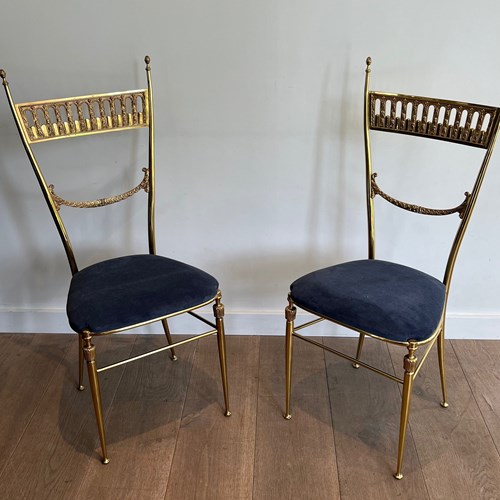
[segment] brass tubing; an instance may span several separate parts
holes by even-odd
[[[285,310],[286,323],[285,368],[286,375],[285,396],[285,411],[284,418],[288,420],[291,419],[290,405],[291,401],[291,390],[292,368],[293,346],[293,342],[294,322],[296,315],[296,309],[289,298],[289,305]]]
[[[166,319],[181,315],[182,314],[187,313],[192,309],[197,309],[212,303],[215,299],[215,297],[206,302],[192,308],[180,311],[164,316],[145,321],[140,323],[117,329],[102,332],[93,334],[94,337],[100,336],[104,336],[116,333],[120,333],[143,326],[147,325]],[[215,325],[209,325],[212,326],[215,328]]]
[[[431,343],[429,345],[425,353],[420,360],[417,367],[416,368],[414,373],[414,377],[416,377],[420,369],[426,358],[430,352],[436,341],[439,337],[440,336],[436,337],[435,337]]]
[[[374,201],[372,195],[371,179],[372,173],[372,165],[369,126],[370,108],[369,89],[371,66],[372,61],[369,56],[366,60],[364,96],[364,129],[365,163],[367,216],[368,224],[368,255],[369,259],[375,259],[375,230]]]
[[[493,150],[496,141],[499,133],[500,125],[500,116],[497,116],[496,121],[493,128],[494,132],[490,139],[482,164],[474,185],[461,223],[457,231],[448,259],[443,281],[448,292],[448,290],[450,285],[457,256],[478,196]]]
[[[89,380],[94,407],[101,447],[103,457],[102,462],[106,465],[109,461],[107,451],[103,417],[101,397],[98,373],[96,366],[96,350],[91,341],[92,340],[90,332],[87,331],[83,333],[84,349],[84,354],[87,364]]]
[[[216,301],[213,307],[214,315],[216,319],[218,348],[222,383],[225,405],[225,410],[224,415],[227,417],[232,416],[229,407],[228,381],[227,376],[227,362],[226,358],[225,335],[223,318],[224,316],[224,306],[221,302],[221,295],[219,291]]]
[[[445,335],[444,324],[443,329],[440,334],[438,338],[438,355],[440,374],[442,393],[443,398],[441,403],[440,403],[443,408],[448,408],[446,385],[445,373],[444,350],[445,346],[444,343]]]
[[[173,342],[168,324],[167,319],[163,319],[162,321],[162,325],[164,330],[165,335],[167,339],[168,344],[172,346]],[[174,361],[178,360],[177,359],[174,348],[171,348],[170,353],[171,351],[171,359]]]
[[[214,328],[216,328],[216,324],[204,318],[196,313],[189,311],[188,314],[192,316],[206,324]]]
[[[417,359],[414,354],[417,347],[415,343],[410,343],[408,349],[408,353],[404,358],[404,367],[405,371],[403,387],[402,401],[400,423],[398,450],[397,468],[394,477],[399,480],[403,478],[403,475],[401,471],[404,454],[405,443],[412,392],[412,388],[414,379],[414,375]]]
[[[357,369],[358,368],[360,367],[358,361],[360,358],[365,337],[365,333],[360,332],[359,336],[357,349],[356,356],[356,361],[357,362],[353,363],[353,367]]]
[[[47,184],[29,143],[29,138],[27,137],[17,112],[4,71],[0,69],[4,87],[7,97],[7,99],[25,150],[29,159],[42,192],[63,244],[70,268],[73,275],[77,273],[78,269],[75,258],[70,239],[62,220],[59,214],[55,203],[51,195]]]
[[[155,350],[114,363],[97,369],[98,373],[126,364],[133,361],[147,357],[151,355],[159,353],[199,339],[212,335],[218,331],[214,329],[199,335],[172,344]]]
[[[78,341],[79,351],[79,377],[78,390],[83,391],[84,389],[83,382],[84,360],[84,354],[83,350],[84,344],[82,335],[78,335],[79,343]]]
[[[149,253],[154,255],[156,252],[155,227],[155,145],[154,134],[155,136],[154,123],[153,94],[150,63],[150,57],[145,55],[146,70],[148,90],[146,103],[145,103],[148,108],[149,120],[149,178],[148,205],[148,231]]]
[[[372,338],[380,340],[389,344],[401,346],[408,347],[408,342],[402,342],[390,340],[372,333],[358,329],[342,322],[328,317],[320,318],[325,319],[339,325],[351,330],[357,333],[357,334],[362,333]],[[432,341],[438,334],[440,330],[441,323],[439,323],[435,331],[427,339],[414,343],[419,346],[424,345]],[[302,306],[298,306],[303,310],[313,314],[317,315],[317,313]],[[445,314],[445,310],[443,310],[441,321]],[[304,328],[308,324],[302,325]],[[297,328],[294,329],[297,331]]]
[[[323,344],[317,342],[311,339],[296,333],[293,333],[293,336],[317,346],[326,350],[341,357],[366,368],[399,383],[403,384],[403,380],[397,377],[365,363],[358,360],[346,354],[331,348]]]
[[[320,318],[313,320],[304,324],[294,327],[294,331],[298,331],[302,329],[317,323],[325,320],[325,318]]]

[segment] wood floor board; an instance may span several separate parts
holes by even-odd
[[[500,451],[500,365],[500,341],[453,340],[451,344],[460,362],[461,367],[471,388],[482,415],[498,451]]]
[[[228,362],[230,407],[232,414],[229,418],[223,415],[223,403],[217,345],[215,337],[199,341],[196,350],[192,375],[184,410],[169,481],[165,498],[172,500],[185,499],[252,499],[252,484],[254,460],[259,348],[260,337],[237,337],[227,337],[227,358]]]
[[[81,391],[76,390],[78,349],[76,338],[72,336],[73,343],[63,359],[56,369],[41,403],[37,408],[15,451],[0,478],[0,490],[5,498],[67,499],[76,495],[90,460],[99,460],[97,431],[90,390]],[[133,344],[135,336],[111,336],[94,340],[97,347],[97,363],[101,364],[128,356]],[[123,370],[121,366],[113,370],[104,372],[100,378],[104,414],[107,414]],[[58,354],[51,352],[51,356]]]
[[[183,345],[177,349],[178,361],[172,361],[168,352],[163,352],[140,360],[127,365],[114,398],[107,424],[108,449],[110,456],[110,463],[104,466],[95,459],[90,462],[84,481],[78,493],[78,499],[97,498],[103,499],[133,498],[164,499],[178,433],[182,411],[192,369],[195,346],[194,342]],[[160,335],[138,335],[132,355],[136,355],[165,345],[165,338]]]
[[[397,452],[401,385],[366,370],[354,370],[349,362],[299,340],[294,339],[291,420],[284,420],[284,337],[227,337],[231,418],[223,417],[223,402],[216,337],[204,339],[178,349],[179,360],[173,363],[165,352],[100,374],[110,464],[100,464],[100,448],[90,391],[77,392],[77,343],[74,335],[2,334],[0,338],[0,465],[0,499],[169,499],[259,500],[304,499],[462,499],[500,498],[499,411],[499,367],[500,342],[455,340],[446,344],[449,409],[441,409],[439,372],[435,347],[416,379],[401,482],[392,478]],[[95,339],[98,366],[165,344],[163,336],[116,335]],[[405,350],[367,339],[362,358],[400,376]],[[354,354],[356,339],[326,338],[325,343]]]
[[[291,420],[283,419],[285,388],[284,363],[284,337],[261,337],[259,388],[253,498],[261,500],[287,499],[296,498],[316,500],[339,498],[339,488],[337,475],[336,456],[329,403],[323,351],[295,338],[292,372]]]
[[[432,499],[452,498],[465,500],[487,498],[500,498],[500,458],[463,372],[451,346],[448,341],[445,348],[448,397],[449,407],[445,409],[440,406],[441,392],[436,347],[433,348],[415,381],[410,416],[410,425],[429,494]],[[401,350],[391,346],[390,350],[396,369],[402,366]]]
[[[16,447],[39,404],[44,399],[46,390],[71,341],[76,342],[76,337],[64,335],[45,335],[34,334],[30,335],[0,335],[0,399],[1,403],[0,420],[0,478],[9,458]]]
[[[402,497],[420,499],[428,498],[426,487],[411,434],[407,435],[404,465],[404,478],[401,482],[392,477],[396,467],[401,398],[397,383],[361,367],[355,370],[347,360],[325,351],[326,363],[337,458],[337,462],[341,495],[343,499],[357,499],[361,498],[382,499]],[[392,362],[385,343],[371,339],[366,339],[362,355],[362,360],[389,373],[393,373]],[[357,339],[328,338],[323,341],[328,346],[352,355],[356,352]]]
[[[4,341],[5,343],[9,341],[13,334],[11,333],[0,333],[0,346],[4,345]],[[31,334],[19,334],[19,336],[27,335],[25,336],[27,336]]]

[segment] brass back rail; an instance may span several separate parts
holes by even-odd
[[[378,92],[369,92],[369,101],[370,117],[369,124],[371,129],[403,133],[455,142],[486,149],[490,143],[497,117],[498,109],[493,107],[433,98]]]
[[[21,119],[21,123],[29,142],[33,143],[88,134],[120,130],[129,128],[148,127],[149,121],[148,90],[139,90],[39,101],[16,104],[15,108]]]

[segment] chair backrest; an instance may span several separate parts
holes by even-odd
[[[367,212],[368,216],[368,244],[369,258],[375,258],[375,231],[374,198],[378,195],[397,207],[419,214],[439,216],[457,213],[461,220],[449,254],[443,281],[448,291],[457,255],[480,190],[499,130],[500,122],[500,109],[495,107],[426,97],[369,91],[371,58],[366,59],[365,85],[364,131],[365,143]],[[378,175],[372,171],[372,164],[370,142],[370,133],[373,130],[404,134],[450,142],[483,149],[485,153],[474,184],[471,191],[465,193],[465,199],[457,206],[447,209],[434,209],[404,202],[389,196],[380,189],[375,179]]]
[[[5,71],[0,69],[0,75],[15,122],[25,149],[63,243],[72,273],[75,274],[78,270],[72,245],[59,212],[62,205],[80,208],[92,208],[104,206],[124,200],[141,190],[148,192],[148,225],[149,253],[155,254],[154,210],[155,206],[154,117],[150,62],[150,58],[146,55],[147,88],[137,90],[28,102],[16,104],[11,94]],[[72,201],[63,199],[54,192],[54,186],[47,183],[32,148],[32,144],[60,139],[73,138],[87,135],[128,130],[138,128],[149,128],[149,151],[148,168],[143,168],[144,176],[139,184],[125,193],[90,201]]]

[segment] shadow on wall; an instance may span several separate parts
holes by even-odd
[[[323,79],[320,96],[314,153],[314,162],[310,186],[308,213],[309,252],[313,255],[316,251],[314,243],[321,234],[322,227],[321,223],[323,206],[325,206],[325,214],[332,223],[332,227],[336,230],[332,233],[333,241],[339,243],[344,241],[346,196],[347,190],[346,165],[346,144],[348,137],[349,123],[349,94],[348,90],[349,82],[348,64],[346,59],[343,72],[344,77],[338,98],[331,94],[336,88],[332,85],[331,64],[327,67]],[[333,149],[333,138],[338,134],[338,149]],[[325,192],[324,187],[326,179],[331,188]],[[344,255],[339,244],[338,245],[339,259]],[[336,114],[335,110],[335,102],[339,102],[340,106]],[[329,163],[330,158],[335,160],[334,164]],[[321,198],[325,196],[325,204]],[[332,170],[333,175],[329,174]]]
[[[0,302],[4,307],[63,308],[71,276],[64,249],[29,162],[12,122],[6,129],[0,160],[0,202],[3,207],[4,226],[6,234],[2,262],[2,295]],[[55,184],[57,193],[67,199],[86,200],[119,194],[137,184],[142,176],[141,168],[147,166],[147,157],[138,164],[137,159],[141,145],[138,134],[129,134],[124,141],[110,134],[106,135],[42,144],[35,151],[47,181]],[[74,246],[75,255],[80,269],[95,262],[127,253],[147,253],[147,195],[141,191],[134,199],[98,210],[81,210],[63,207],[60,212]],[[119,145],[118,160],[110,155]],[[140,232],[135,230],[140,218]],[[142,243],[136,244],[139,235]]]
[[[282,309],[291,282],[305,273],[352,258],[349,247],[352,243],[352,230],[347,234],[349,227],[349,200],[352,189],[346,156],[350,156],[354,124],[361,133],[361,116],[351,122],[348,62],[346,58],[343,81],[338,86],[332,81],[331,68],[326,68],[321,88],[312,164],[304,166],[310,184],[304,188],[304,198],[296,201],[306,210],[305,227],[293,246],[284,243],[280,248],[251,248],[217,261],[204,257],[195,263],[221,280],[221,287],[232,308],[253,309]],[[49,295],[58,307],[63,307],[70,276],[63,249],[49,215],[12,123],[12,141],[5,141],[10,146],[0,154],[0,192],[8,207],[7,217],[14,221],[18,239],[7,253],[8,259],[2,271],[5,281],[15,287],[23,287],[23,303],[30,307],[47,307]],[[97,215],[81,215],[80,211],[63,208],[62,218],[68,223],[68,231],[73,242],[78,263],[82,267],[118,254],[147,252],[147,231],[145,215],[142,210],[146,205],[145,194],[141,192],[131,201],[97,211]],[[105,149],[104,143],[123,144],[112,133],[70,141],[38,145],[46,151],[56,146],[56,161],[49,180],[55,183],[60,196],[73,199],[90,198],[79,185],[69,187],[73,180],[67,167],[67,158],[78,157],[68,166],[85,168],[84,182],[97,173],[97,183],[88,182],[91,189],[97,186],[104,197],[118,193],[105,175],[115,176],[119,165]],[[142,166],[135,161],[144,146],[136,133],[127,136],[130,141],[120,150],[119,160],[126,157],[124,191],[135,185]],[[31,181],[26,190],[32,203],[46,211],[46,219],[31,213],[26,207],[26,197],[5,164],[8,157],[25,169],[22,175]],[[45,237],[35,226],[43,220],[44,228],[52,227]],[[92,243],[85,239],[85,232],[93,233]],[[16,245],[25,249],[22,255],[16,255]],[[359,227],[359,234],[364,235],[365,227]],[[41,238],[50,240],[50,244],[41,243]],[[277,228],[270,227],[270,234],[275,233]],[[362,165],[358,177],[362,179]]]
[[[2,206],[2,225],[5,236],[2,253],[1,274],[1,291],[0,304],[10,307],[30,307],[37,300],[44,302],[50,290],[58,290],[64,288],[70,276],[69,268],[66,264],[62,245],[57,253],[46,255],[42,259],[43,249],[39,246],[40,241],[35,234],[37,228],[34,213],[45,209],[43,199],[31,171],[31,168],[26,158],[26,172],[18,173],[12,167],[16,164],[8,159],[15,157],[15,146],[22,154],[22,146],[15,134],[3,142],[6,147],[2,147],[0,158],[0,202]],[[47,238],[59,238],[53,225]],[[51,222],[47,212],[47,228]],[[46,246],[44,241],[41,246]],[[23,284],[28,282],[30,286]]]
[[[349,157],[362,158],[357,135],[362,139],[362,83],[356,89],[359,103],[353,114],[351,94],[349,90],[350,78],[347,58],[340,87],[332,81],[331,68],[326,69],[322,83],[319,102],[312,165],[304,166],[305,182],[302,199],[296,200],[306,212],[302,228],[289,220],[284,220],[279,229],[288,233],[286,241],[270,244],[268,248],[255,247],[220,261],[208,258],[204,267],[209,271],[219,269],[224,271],[217,278],[221,280],[221,289],[229,306],[234,309],[255,309],[259,311],[280,310],[284,307],[290,284],[296,279],[309,272],[355,258],[366,258],[366,219],[364,215],[364,164],[360,163],[358,172],[353,176],[348,173]],[[272,236],[276,228],[266,228]],[[351,213],[352,206],[356,206],[356,213]],[[357,150],[349,150],[353,146],[358,146]]]
[[[233,310],[252,310],[258,311],[280,310],[284,308],[291,283],[302,275],[320,268],[339,263],[341,258],[341,253],[334,250],[320,255],[318,251],[311,252],[307,250],[294,252],[281,252],[272,254],[268,252],[264,255],[256,249],[255,253],[239,254],[233,261],[227,258],[219,262],[212,261],[205,266],[206,270],[214,274],[219,281],[224,298],[224,303]],[[224,269],[223,275],[217,276],[213,269]]]

